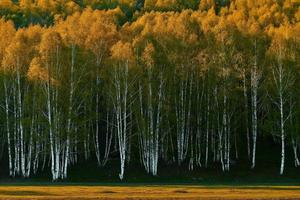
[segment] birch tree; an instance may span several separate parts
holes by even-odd
[[[138,85],[139,95],[139,105],[137,111],[137,116],[139,135],[139,140],[141,159],[144,166],[147,172],[155,176],[157,175],[158,162],[159,158],[159,146],[161,138],[161,132],[162,114],[164,94],[164,87],[163,72],[156,72],[161,69],[156,69],[154,65],[153,55],[155,50],[152,43],[148,43],[145,48],[143,54],[143,59],[146,65],[142,70],[142,81],[139,81]]]
[[[289,26],[282,26],[275,34],[270,48],[270,52],[274,54],[274,60],[271,64],[272,74],[273,80],[272,85],[274,89],[274,97],[271,96],[271,100],[276,106],[278,110],[279,114],[277,122],[275,123],[279,128],[279,133],[281,144],[281,154],[280,174],[281,176],[284,172],[286,152],[287,124],[292,116],[291,116],[294,111],[294,102],[291,102],[291,94],[294,84],[295,79],[294,74],[292,67],[292,61],[295,57],[292,51],[288,48],[289,44],[288,45],[287,39],[289,36]]]
[[[9,93],[10,89],[9,89],[11,84],[9,83],[8,78],[9,77],[4,76],[3,79],[4,94],[5,102],[6,128],[7,148],[8,155],[9,171],[9,175],[12,176],[13,174],[13,170],[12,147],[11,142],[10,113],[10,109],[11,93]],[[2,35],[1,39],[0,40],[0,62],[2,65],[2,61],[5,54],[5,51],[7,47],[10,43],[16,31],[12,22],[5,22],[2,18],[0,21],[0,35]]]
[[[116,134],[118,139],[118,143],[120,158],[120,170],[119,179],[123,180],[125,167],[126,155],[129,129],[131,122],[129,117],[132,111],[130,108],[134,101],[135,96],[132,89],[134,79],[131,78],[130,73],[130,67],[133,63],[134,55],[132,47],[130,43],[120,41],[111,48],[112,58],[117,60],[117,64],[112,67],[112,72],[113,82],[110,84],[113,84],[113,90],[111,96],[111,100],[113,104],[114,113],[116,117]]]

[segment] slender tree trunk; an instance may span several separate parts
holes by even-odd
[[[283,103],[282,94],[280,91],[280,120],[281,136],[281,160],[280,175],[282,175],[284,171],[285,159],[285,135],[284,124],[283,107]]]
[[[257,42],[255,39],[255,58],[253,67],[251,71],[251,78],[252,96],[252,141],[252,163],[251,167],[252,169],[255,168],[256,154],[257,133],[257,99],[258,81],[257,62]]]
[[[6,119],[6,123],[7,141],[8,154],[9,162],[9,176],[13,176],[12,156],[11,143],[10,128],[9,111],[9,97],[8,93],[7,82],[5,78],[4,79],[5,100],[5,107]]]
[[[246,79],[246,75],[244,71],[243,76],[243,93],[244,97],[245,113],[245,126],[246,130],[247,144],[247,151],[248,159],[252,158],[251,157],[251,149],[250,144],[251,146],[250,142],[249,129],[248,112],[248,97],[247,92]]]
[[[294,161],[295,167],[296,167],[300,166],[300,162],[298,156],[298,146],[296,142],[295,141],[294,137],[292,135],[292,142],[294,157]]]
[[[68,111],[67,128],[67,133],[66,148],[64,164],[64,169],[63,178],[67,178],[67,172],[69,160],[70,143],[70,139],[72,120],[71,122],[73,104],[74,86],[74,74],[75,56],[75,45],[72,45],[71,60],[70,78],[69,101]]]

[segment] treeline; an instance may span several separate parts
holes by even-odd
[[[73,14],[76,12],[80,12],[87,8],[102,10],[120,8],[124,14],[124,16],[118,20],[119,25],[136,19],[140,12],[153,11],[179,11],[186,9],[198,10],[199,6],[200,0],[1,0],[0,5],[0,15],[4,16],[6,20],[12,20],[16,27],[25,27],[31,24],[39,24],[43,26],[52,26],[58,18],[64,19],[68,16]],[[229,5],[229,0],[216,0],[215,2],[210,0],[205,0],[205,4],[215,4],[216,11],[219,11],[222,6]]]
[[[281,148],[279,173],[284,174],[286,152],[292,152],[295,168],[300,165],[298,156],[300,140],[299,128],[300,106],[299,82],[300,62],[300,10],[298,1],[246,0],[232,1],[224,6],[211,0],[203,0],[193,9],[182,9],[178,11],[152,11],[164,2],[168,6],[177,1],[145,1],[143,9],[136,10],[130,22],[119,23],[126,15],[118,5],[116,8],[99,10],[91,6],[77,10],[69,14],[63,10],[65,17],[55,17],[53,24],[48,26],[30,24],[20,29],[6,15],[0,20],[1,106],[1,128],[0,137],[9,169],[9,175],[13,177],[28,177],[43,170],[51,170],[52,180],[67,179],[69,165],[74,165],[80,160],[96,159],[99,166],[104,166],[110,161],[112,152],[118,152],[120,160],[120,179],[123,179],[126,167],[132,160],[139,161],[149,174],[157,175],[160,163],[188,164],[188,170],[218,164],[221,171],[229,171],[233,160],[248,158],[250,168],[256,168],[257,141],[264,134],[271,135],[263,139],[273,140]],[[31,5],[40,2],[56,5],[58,1],[22,1],[15,3],[5,0],[8,6],[1,9],[2,14],[12,6]],[[156,2],[152,9],[145,10],[147,3]]]

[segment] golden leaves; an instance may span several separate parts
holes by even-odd
[[[285,24],[277,28],[273,28],[269,33],[272,37],[272,41],[268,51],[269,54],[273,56],[280,57],[280,59],[284,59],[295,60],[295,51],[293,51],[293,47],[296,43],[297,37],[297,33],[295,33],[295,29],[289,24]]]
[[[3,61],[3,68],[6,70],[14,72],[16,71],[20,71],[24,72],[27,71],[29,63],[34,56],[35,53],[38,52],[38,47],[40,43],[41,37],[43,30],[40,26],[36,25],[32,26],[27,27],[29,28],[23,29],[18,29],[7,48],[5,54]]]
[[[55,55],[62,45],[62,40],[60,34],[56,31],[52,29],[48,29],[42,36],[41,43],[40,41],[39,52],[41,56],[42,54],[43,59],[49,59],[53,54]]]
[[[19,0],[19,5],[21,9],[27,10],[31,10],[34,6],[34,0]]]
[[[219,18],[215,13],[214,9],[212,8],[210,9],[209,9],[207,13],[204,14],[206,15],[201,16],[200,20],[201,26],[202,29],[204,33],[210,33],[212,31],[213,27],[214,27],[218,24]]]
[[[15,31],[14,24],[10,21],[5,21],[4,19],[0,19],[0,36],[1,34],[0,41],[0,66],[2,61],[5,51],[7,47],[10,43],[15,34],[16,30]]]
[[[174,7],[176,6],[177,2],[176,0],[157,0],[155,6],[159,8],[163,8]]]
[[[120,41],[111,47],[111,57],[116,60],[123,61],[133,62],[134,60],[134,53],[133,48],[130,42],[124,42]]]
[[[28,57],[28,53],[30,52],[25,51],[27,47],[26,29],[19,29],[16,33],[14,37],[7,48],[2,62],[2,66],[4,70],[11,71],[21,70],[21,66],[23,67],[27,62],[29,58]]]
[[[105,59],[111,55],[112,59],[135,61],[135,48],[138,55],[142,55],[143,59],[147,65],[154,65],[153,56],[156,50],[152,44],[146,41],[155,41],[155,46],[163,49],[167,59],[174,61],[180,60],[180,54],[185,55],[186,51],[192,50],[190,57],[196,57],[194,52],[199,50],[193,48],[203,45],[201,37],[208,37],[213,36],[216,40],[216,45],[222,44],[233,44],[236,31],[242,34],[242,37],[260,37],[268,36],[272,42],[270,52],[277,50],[279,45],[288,46],[284,43],[291,40],[300,42],[300,8],[295,7],[300,0],[285,0],[280,3],[273,0],[232,0],[229,6],[216,12],[216,5],[214,0],[202,0],[197,11],[191,10],[182,10],[178,12],[159,12],[155,11],[147,12],[141,11],[121,27],[118,23],[118,17],[124,14],[119,7],[108,10],[95,10],[91,8],[107,3],[103,0],[83,1],[85,8],[81,9],[74,1],[68,0],[20,0],[21,9],[38,9],[56,14],[55,26],[47,28],[36,26],[31,26],[25,29],[20,29],[16,32],[11,22],[0,21],[0,60],[4,59],[3,63],[6,67],[10,66],[14,68],[18,65],[27,68],[32,58],[38,55],[43,62],[63,47],[74,45],[79,49],[93,54],[97,61]],[[165,10],[179,6],[178,0],[145,0],[145,8]],[[135,0],[113,0],[113,2],[129,6],[134,5]],[[0,6],[9,7],[13,5],[12,0],[0,0]]]
[[[209,63],[210,65],[210,56],[208,52],[204,50],[203,50],[199,52],[194,59],[197,65],[196,71],[197,69],[200,74],[201,75],[202,75],[206,73],[210,66]]]
[[[89,31],[84,44],[86,48],[90,50],[94,53],[97,58],[102,57],[108,52],[110,47],[116,42],[118,38],[118,34],[117,27],[113,22],[105,20],[103,20],[99,17],[96,21],[91,24]]]
[[[42,61],[42,59],[38,57],[34,57],[36,58],[33,58],[30,64],[27,74],[27,78],[32,81],[35,81],[48,82],[52,85],[59,85],[59,82],[55,79],[52,77],[50,77],[50,73],[49,75],[50,69],[48,67],[42,66],[46,64]]]
[[[51,13],[55,12],[56,4],[55,6],[55,1],[49,0],[37,0],[36,4],[38,9],[39,9],[44,12],[53,12]]]
[[[213,0],[201,0],[199,6],[199,10],[204,11],[208,11],[208,10],[216,8],[215,7],[215,1]]]
[[[152,43],[147,43],[147,44],[142,54],[142,58],[145,63],[149,66],[153,66],[154,64],[154,60],[153,56],[154,58],[155,49]]]
[[[38,80],[47,81],[48,79],[48,72],[46,68],[41,67],[41,62],[40,58],[35,58],[31,61],[30,66],[27,75],[30,81],[31,80]]]
[[[66,13],[69,14],[74,13],[80,11],[80,6],[74,2],[72,1],[68,1],[70,2],[67,2],[65,6],[66,8]]]
[[[102,11],[98,10],[94,11],[89,8],[80,13],[78,12],[70,16],[64,21],[60,21],[55,27],[62,37],[63,41],[68,45],[76,45],[86,49],[90,50],[94,53],[96,57],[102,56],[109,51],[109,49],[118,38],[118,32],[117,28],[115,15],[121,14],[119,8],[107,11]]]
[[[131,7],[135,5],[135,0],[119,0],[119,3],[127,6]]]
[[[295,14],[295,20],[298,22],[300,22],[300,6]]]
[[[0,3],[0,8],[3,9],[11,9],[12,8],[14,4],[13,4],[12,0],[1,0]]]
[[[158,8],[158,9],[162,9],[165,10],[174,8],[179,6],[180,4],[175,0],[145,0],[144,5],[145,9],[153,9],[151,10]]]
[[[154,12],[146,13],[131,24],[128,24],[122,28],[127,32],[130,32],[133,37],[134,45],[144,40],[148,37],[153,37],[160,41],[164,40],[166,41],[171,40],[175,38],[180,40],[188,44],[191,44],[197,40],[197,33],[193,25],[194,21],[194,17],[192,17],[192,11],[186,10],[180,13],[176,12]]]

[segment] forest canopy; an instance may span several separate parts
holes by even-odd
[[[235,160],[242,159],[251,168],[255,168],[257,157],[264,152],[262,147],[258,152],[256,146],[268,143],[279,149],[277,157],[280,161],[279,174],[284,173],[288,152],[295,167],[299,167],[300,121],[300,0],[293,0],[158,0],[0,0],[0,97],[1,111],[0,146],[4,148],[2,158],[9,169],[9,177],[27,177],[45,170],[51,171],[52,180],[67,179],[69,167],[81,161],[87,162],[95,158],[99,167],[105,166],[116,155],[120,164],[120,179],[124,178],[126,167],[131,162],[138,162],[150,174],[156,176],[159,172],[159,164],[174,164],[186,166],[187,170],[215,165],[224,172],[229,171]]]

